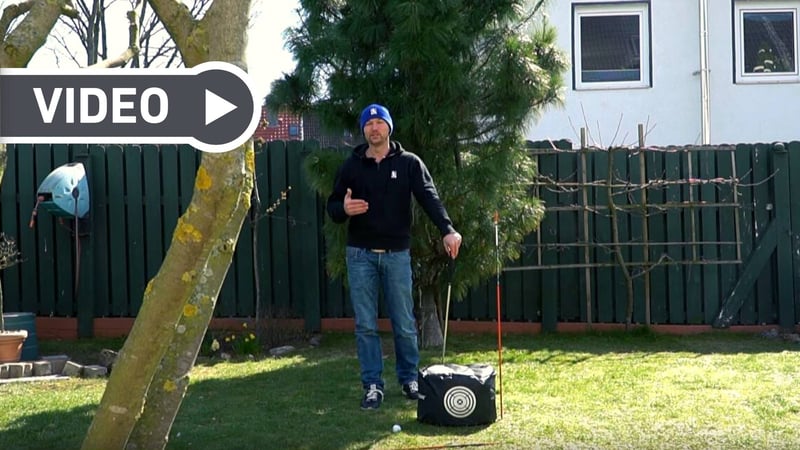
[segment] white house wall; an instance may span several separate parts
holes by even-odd
[[[653,0],[649,3],[652,58],[652,87],[630,89],[574,90],[572,67],[565,75],[565,105],[558,107],[550,107],[529,127],[528,140],[569,138],[576,147],[580,142],[579,128],[586,127],[589,145],[609,146],[638,144],[638,124],[646,125],[646,145],[681,145],[702,143],[700,57],[700,0]],[[800,83],[771,84],[734,84],[733,35],[733,0],[706,0],[708,5],[709,99],[709,131],[711,144],[784,141],[800,139]],[[572,5],[583,3],[620,3],[616,1],[557,0],[549,3],[549,21],[557,28],[559,45],[572,59],[571,50],[573,44]]]

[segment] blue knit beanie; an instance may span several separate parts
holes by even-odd
[[[390,114],[387,108],[378,104],[371,104],[363,110],[360,116],[360,123],[362,134],[365,125],[371,118],[380,118],[388,124],[389,128],[389,134],[391,135],[393,128],[393,122]]]

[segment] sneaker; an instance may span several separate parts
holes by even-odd
[[[419,400],[420,398],[418,383],[417,381],[410,381],[410,382],[402,386],[402,390],[406,397],[411,400]]]
[[[361,410],[371,410],[378,409],[382,403],[383,397],[383,392],[379,386],[375,384],[371,384],[365,391],[364,397],[361,402]]]

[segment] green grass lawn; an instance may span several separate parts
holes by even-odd
[[[376,412],[359,410],[361,392],[354,340],[351,334],[325,334],[321,346],[304,348],[288,357],[231,362],[201,359],[192,373],[192,382],[172,430],[169,449],[346,449],[479,448],[728,449],[800,449],[800,345],[758,336],[723,333],[678,337],[638,333],[508,336],[503,339],[503,418],[485,427],[441,427],[416,422],[416,403],[405,400],[394,380],[393,357],[386,359],[387,392],[383,407]],[[69,380],[54,382],[0,384],[0,449],[78,449],[106,381]],[[497,365],[496,336],[449,335],[447,362],[467,364],[479,362]],[[98,342],[40,342],[43,353],[86,352]],[[440,363],[440,350],[423,351],[423,365]],[[404,429],[395,434],[390,430],[396,422]]]

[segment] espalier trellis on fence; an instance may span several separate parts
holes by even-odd
[[[728,145],[667,147],[646,147],[641,127],[638,147],[593,148],[586,145],[584,129],[581,148],[573,151],[569,142],[537,142],[532,145],[531,154],[540,169],[532,191],[546,202],[546,218],[539,230],[527,241],[523,264],[504,268],[506,273],[557,270],[562,277],[568,271],[579,274],[566,283],[557,283],[553,277],[539,276],[544,296],[551,292],[573,289],[582,304],[578,314],[581,321],[619,322],[653,324],[652,303],[654,288],[661,299],[670,291],[656,322],[712,323],[720,328],[730,325],[758,282],[757,295],[764,296],[771,283],[759,275],[777,250],[776,290],[782,326],[794,326],[797,312],[793,283],[791,248],[798,248],[797,235],[791,232],[788,159],[785,144],[752,147]],[[546,328],[554,328],[553,303],[541,302],[541,316]],[[624,304],[605,301],[613,289]],[[768,189],[775,200],[765,200],[763,190]],[[663,309],[680,309],[681,314],[663,313]],[[747,248],[748,261],[743,261],[743,243]],[[677,322],[664,318],[678,316]],[[780,236],[783,246],[776,244]]]

